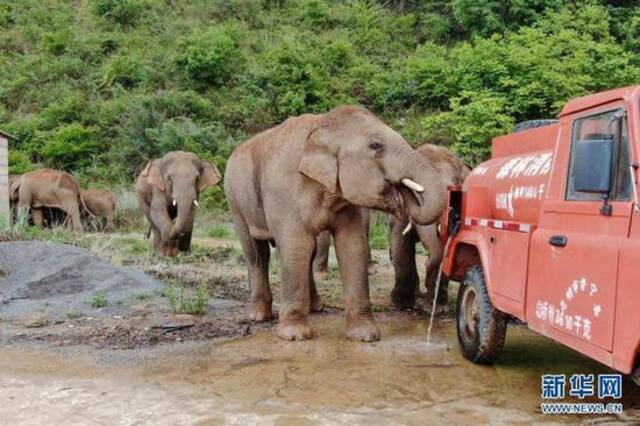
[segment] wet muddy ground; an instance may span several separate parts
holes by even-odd
[[[318,338],[307,342],[285,342],[278,340],[269,328],[244,337],[167,345],[131,350],[97,349],[85,346],[53,348],[36,345],[9,345],[0,349],[0,395],[3,422],[40,424],[71,423],[169,424],[188,423],[221,424],[250,424],[259,421],[265,424],[359,423],[378,424],[525,424],[545,422],[605,424],[621,422],[640,423],[640,392],[629,382],[624,383],[624,416],[545,417],[540,412],[540,375],[545,373],[602,372],[602,367],[520,327],[511,327],[503,356],[494,367],[476,366],[463,359],[457,349],[452,321],[440,321],[435,330],[435,341],[427,346],[425,318],[408,313],[376,314],[384,339],[370,345],[343,340],[343,319],[340,313],[314,315],[312,322],[318,333]]]
[[[383,424],[530,424],[535,423],[640,424],[640,389],[625,378],[622,401],[625,411],[622,416],[545,416],[540,413],[541,374],[607,373],[604,367],[517,325],[510,325],[505,350],[496,365],[489,367],[477,366],[463,359],[458,349],[453,318],[444,316],[437,320],[431,345],[426,343],[427,314],[395,311],[389,306],[388,295],[392,277],[383,253],[375,253],[378,263],[371,278],[375,315],[382,332],[381,342],[357,343],[344,340],[344,324],[335,269],[319,280],[319,289],[329,309],[310,318],[317,338],[306,342],[283,342],[275,336],[273,324],[253,325],[244,321],[242,293],[237,285],[244,285],[241,266],[222,262],[226,269],[207,270],[200,263],[148,265],[131,256],[120,260],[142,270],[151,268],[172,277],[182,277],[181,270],[190,270],[188,280],[215,279],[222,298],[210,298],[206,316],[174,315],[167,311],[162,298],[142,302],[127,315],[93,319],[90,311],[81,317],[29,327],[14,321],[0,322],[0,415],[3,424],[143,424],[329,424],[352,423]],[[201,240],[200,244],[218,247],[218,242]],[[277,288],[277,264],[273,276]]]

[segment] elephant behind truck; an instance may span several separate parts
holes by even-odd
[[[163,158],[151,160],[138,177],[136,184],[136,192],[139,206],[147,218],[153,233],[153,249],[156,254],[174,256],[180,251],[186,252],[190,251],[193,226],[199,195],[201,191],[216,184],[220,181],[221,175],[216,166],[209,162],[200,159],[193,153],[181,151],[168,152]]]
[[[395,284],[391,294],[392,303],[399,309],[413,309],[416,302],[416,296],[419,292],[419,276],[417,270],[415,244],[420,241],[429,254],[426,264],[426,275],[425,284],[429,305],[433,297],[435,290],[439,266],[443,257],[443,247],[438,230],[438,222],[427,226],[413,224],[409,230],[405,232],[409,223],[408,217],[400,219],[390,216],[389,223],[389,241],[390,255],[395,274]],[[454,176],[454,184],[462,184],[471,169],[449,150],[440,146],[429,144],[424,144],[416,149],[420,154],[444,173]],[[437,309],[441,311],[448,310],[447,277],[443,275],[437,301]]]
[[[76,180],[69,174],[62,171],[47,169],[43,169],[25,173],[13,180],[10,189],[10,199],[17,200],[17,210],[28,213],[30,209],[35,226],[44,226],[44,213],[43,208],[52,208],[59,209],[67,215],[68,226],[75,232],[83,232],[83,227],[80,218],[80,206],[86,207],[80,193],[80,187]]]
[[[392,262],[395,272],[395,287],[391,294],[392,303],[399,309],[411,309],[415,307],[416,297],[419,293],[419,279],[415,259],[415,244],[419,241],[427,251],[429,256],[426,265],[426,273],[425,286],[428,295],[433,295],[439,266],[442,260],[443,252],[443,247],[437,228],[437,223],[425,226],[418,225],[411,228],[407,233],[402,235],[409,222],[407,218],[399,219],[390,215],[389,220],[389,244]],[[464,164],[448,149],[436,145],[424,144],[416,150],[440,168],[450,169],[455,176],[455,183],[462,183],[471,169]],[[317,238],[317,248],[313,264],[313,271],[319,273],[327,272],[328,267],[328,260],[331,237],[330,232],[324,231]],[[448,309],[447,276],[442,276],[437,305],[440,310]],[[370,212],[364,208],[366,223],[366,236],[369,232]],[[371,255],[369,250],[369,260]]]
[[[104,228],[103,227],[104,232],[113,232],[114,228],[114,214],[116,207],[116,196],[109,190],[89,189],[87,190],[81,190],[81,195],[90,213],[94,216],[104,218],[106,221]]]
[[[434,167],[407,144],[399,135],[370,112],[360,107],[342,106],[323,114],[308,114],[288,119],[280,125],[259,134],[237,147],[229,158],[225,176],[225,191],[236,229],[247,260],[250,288],[249,319],[260,321],[272,319],[272,296],[269,280],[270,241],[278,247],[281,266],[282,297],[277,334],[285,340],[304,340],[312,337],[313,333],[308,323],[308,313],[322,306],[313,281],[312,262],[318,233],[328,230],[333,234],[343,288],[348,338],[361,341],[378,340],[380,335],[371,311],[367,271],[368,247],[364,232],[364,220],[360,206],[397,214],[406,211],[415,222],[424,225],[437,221],[444,209],[446,188],[454,179]]]

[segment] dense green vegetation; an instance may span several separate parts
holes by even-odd
[[[63,168],[78,175],[84,184],[89,180],[105,184],[129,183],[148,159],[174,149],[187,149],[213,160],[221,166],[234,146],[253,134],[299,113],[324,111],[339,104],[358,103],[372,109],[416,146],[428,140],[450,146],[471,163],[486,157],[491,136],[509,131],[516,121],[554,116],[568,98],[607,88],[640,82],[640,8],[635,1],[487,0],[71,0],[0,0],[0,127],[20,138],[12,143],[11,172],[20,173],[39,164]],[[220,203],[220,193],[212,193],[209,203]]]

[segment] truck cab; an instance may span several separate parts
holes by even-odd
[[[503,344],[507,320],[511,316],[527,323],[529,328],[623,373],[631,373],[637,368],[640,345],[640,282],[634,266],[640,265],[640,214],[638,208],[637,170],[640,152],[640,85],[600,93],[569,101],[553,123],[494,138],[491,159],[474,168],[462,186],[450,188],[446,228],[452,239],[443,267],[444,274],[461,282],[457,310],[458,338],[464,355],[475,362],[492,363]]]

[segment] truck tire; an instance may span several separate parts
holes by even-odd
[[[631,375],[631,379],[633,380],[636,385],[640,386],[640,364]]]
[[[507,318],[505,314],[493,307],[486,288],[482,265],[473,265],[467,271],[464,279],[459,288],[456,311],[456,324],[458,339],[463,355],[472,362],[480,364],[492,364],[504,345],[506,333]]]
[[[530,129],[542,127],[557,123],[559,121],[555,119],[543,119],[539,120],[530,120],[518,123],[514,126],[513,131],[515,133],[523,131]]]

